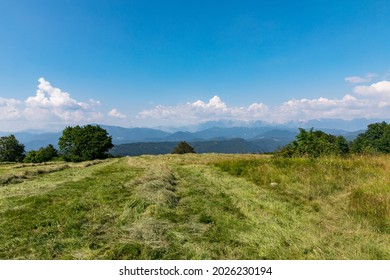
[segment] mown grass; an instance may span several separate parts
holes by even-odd
[[[284,159],[258,155],[210,155],[174,155],[133,157],[75,164],[58,163],[46,165],[0,165],[0,259],[390,259],[390,156],[308,159]],[[21,175],[16,181],[6,179]]]

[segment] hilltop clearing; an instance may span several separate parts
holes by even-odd
[[[16,164],[0,164],[0,259],[390,259],[390,156],[353,157],[349,158],[287,159],[261,155],[186,154],[172,155],[128,157],[78,163]]]

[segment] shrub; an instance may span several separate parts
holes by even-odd
[[[29,163],[38,163],[50,161],[57,157],[58,157],[58,152],[50,143],[47,147],[43,148],[41,148],[37,151],[31,150],[33,151],[28,152],[27,156],[25,157],[24,162]]]

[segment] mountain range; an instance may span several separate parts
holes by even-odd
[[[130,155],[149,154],[170,153],[175,145],[180,141],[186,141],[191,143],[197,152],[253,153],[266,152],[271,152],[295,139],[299,131],[298,127],[308,128],[312,127],[334,135],[342,135],[349,140],[353,140],[356,136],[364,131],[364,129],[360,129],[353,131],[344,130],[338,128],[350,125],[350,128],[363,128],[357,124],[375,122],[367,120],[358,122],[356,121],[345,121],[343,126],[340,121],[331,120],[325,121],[313,121],[302,124],[298,124],[273,125],[264,123],[260,121],[251,123],[224,120],[210,122],[190,127],[182,127],[183,130],[171,128],[162,128],[158,129],[148,128],[127,128],[115,126],[101,125],[112,137],[114,147],[111,152],[115,155]],[[19,141],[25,145],[26,151],[32,150],[36,150],[49,144],[58,147],[58,140],[63,132],[51,132],[25,131],[12,133]],[[11,133],[4,132],[0,132],[0,136],[8,135]]]

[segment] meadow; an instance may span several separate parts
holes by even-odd
[[[313,159],[300,158],[290,159],[261,155],[186,154],[174,155],[126,157],[77,163],[56,162],[41,164],[0,164],[0,259],[255,259],[390,259],[390,156],[369,156],[333,157]]]

